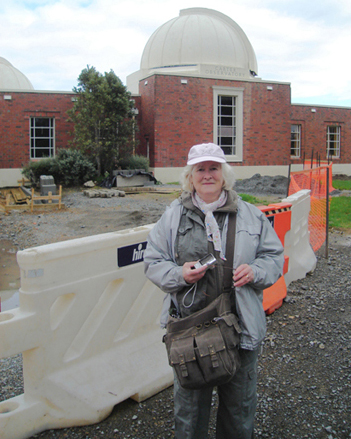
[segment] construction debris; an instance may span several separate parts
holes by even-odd
[[[95,198],[99,197],[103,198],[120,197],[125,197],[126,195],[130,195],[142,193],[146,193],[171,194],[176,192],[180,192],[182,190],[179,188],[158,188],[154,186],[152,187],[126,187],[124,191],[119,190],[115,188],[107,189],[96,188],[92,189],[87,189],[83,191],[84,195],[90,198]]]
[[[84,182],[84,186],[88,188],[92,188],[95,187],[95,183],[91,180],[89,181],[85,183]]]
[[[60,186],[58,195],[54,195],[49,191],[48,195],[44,196],[36,196],[33,187],[30,192],[27,188],[21,186],[16,188],[9,188],[1,189],[0,196],[0,210],[7,212],[11,210],[25,210],[29,208],[32,212],[36,208],[50,208],[56,205],[60,210],[63,206],[62,201],[62,187]]]
[[[26,194],[22,187],[17,187],[19,188],[14,188],[10,189],[10,193],[12,196],[14,200],[15,204],[29,204],[31,199],[30,195]]]
[[[100,197],[102,198],[121,197],[125,197],[125,192],[123,191],[118,190],[114,189],[88,189],[83,191],[84,195],[90,198],[96,198]]]

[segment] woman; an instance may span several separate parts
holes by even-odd
[[[265,314],[262,305],[263,290],[278,280],[282,273],[283,265],[283,248],[274,230],[262,212],[254,206],[242,201],[232,189],[234,182],[233,168],[227,164],[223,150],[213,143],[194,145],[189,152],[187,165],[183,172],[182,183],[184,191],[179,199],[173,202],[149,234],[147,247],[144,258],[146,276],[166,293],[161,321],[162,325],[166,325],[169,312],[185,317],[205,307],[221,293],[228,220],[228,212],[236,212],[236,232],[233,269],[233,283],[235,288],[236,310],[242,331],[240,341],[241,366],[231,381],[218,387],[219,405],[217,415],[216,437],[222,439],[252,439],[256,406],[257,359],[260,344],[265,336],[266,328]],[[182,388],[175,377],[174,388],[175,438],[180,439],[201,439],[207,437],[212,394],[212,389],[190,390]],[[196,261],[212,252],[218,262],[212,270],[205,266],[194,268]]]

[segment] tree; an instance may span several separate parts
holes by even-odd
[[[119,160],[132,153],[133,143],[133,131],[134,127],[132,115],[133,103],[129,92],[112,70],[102,75],[93,67],[88,66],[81,73],[78,79],[78,86],[73,88],[77,98],[73,108],[67,112],[71,121],[75,123],[73,145],[96,161],[97,171],[99,176],[106,172],[111,172],[118,164]]]

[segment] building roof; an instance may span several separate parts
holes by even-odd
[[[0,57],[0,90],[9,90],[13,91],[20,90],[34,90],[33,86],[26,76],[17,69],[9,62],[4,58]]]
[[[257,62],[254,50],[244,31],[229,17],[215,10],[204,8],[181,9],[179,16],[167,22],[161,26],[152,34],[145,47],[141,59],[140,70],[127,78],[127,84],[138,81],[154,73],[169,74],[174,74],[232,79],[252,79],[257,73]]]

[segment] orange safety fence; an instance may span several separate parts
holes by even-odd
[[[327,195],[328,191],[333,190],[332,185],[332,164],[318,167],[314,167],[300,171],[290,173],[289,196],[301,190],[306,189],[311,190],[310,196],[311,200],[311,208],[309,216],[309,223],[310,243],[315,253],[323,245],[326,239],[327,205]],[[327,169],[329,169],[329,182],[328,179],[328,174]]]
[[[329,192],[331,192],[335,190],[332,185],[332,163],[327,161],[319,160],[319,161],[312,159],[309,160],[305,160],[303,166],[303,171],[307,170],[323,167],[329,168]]]

